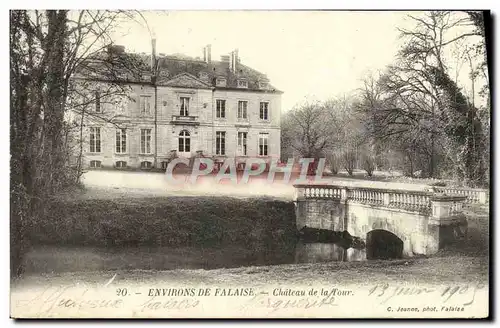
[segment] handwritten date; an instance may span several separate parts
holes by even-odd
[[[465,285],[460,286],[456,285],[451,285],[440,287],[436,287],[432,288],[428,287],[408,286],[392,286],[386,283],[376,285],[369,290],[368,295],[376,298],[380,300],[380,304],[383,304],[400,297],[408,297],[417,296],[415,297],[426,295],[426,297],[438,297],[441,302],[446,303],[450,301],[458,301],[456,300],[464,301],[462,305],[466,306],[470,305],[474,302],[477,291],[485,287],[484,285],[480,284],[475,286]]]

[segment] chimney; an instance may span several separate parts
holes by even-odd
[[[152,46],[151,53],[151,71],[154,72],[156,63],[156,39],[154,38],[152,38],[151,42]]]
[[[211,44],[207,44],[203,49],[203,60],[207,63],[211,63]]]
[[[239,62],[239,53],[238,49],[236,49],[232,51],[230,55],[230,70],[234,73],[238,72],[237,71],[237,65]]]

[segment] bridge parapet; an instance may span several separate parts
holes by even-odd
[[[462,214],[463,210],[463,204],[467,197],[462,195],[434,195],[432,198],[432,218],[436,221],[440,222],[446,219],[458,216]]]
[[[464,202],[471,204],[485,204],[489,203],[489,191],[486,189],[459,188],[445,187],[439,187],[435,186],[431,189],[433,189],[434,193],[449,195],[456,195],[465,196]]]
[[[331,185],[295,185],[296,191],[296,200],[317,199],[338,199],[349,202],[382,206],[401,209],[418,212],[430,213],[431,209],[431,201],[432,193],[423,191],[410,191],[394,189],[385,189],[366,187],[347,187]]]

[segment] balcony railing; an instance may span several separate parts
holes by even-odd
[[[198,116],[188,115],[189,116],[178,115],[174,115],[173,114],[171,123],[176,124],[191,124],[195,125],[199,124]]]

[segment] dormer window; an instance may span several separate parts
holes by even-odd
[[[205,72],[200,72],[199,74],[199,78],[202,80],[207,81],[208,79],[208,74]]]
[[[245,80],[238,80],[238,88],[248,88],[248,82]]]
[[[216,81],[216,86],[225,87],[226,85],[226,79],[224,78],[217,78]]]
[[[262,89],[267,89],[268,87],[268,83],[266,82],[259,82],[259,88]]]

